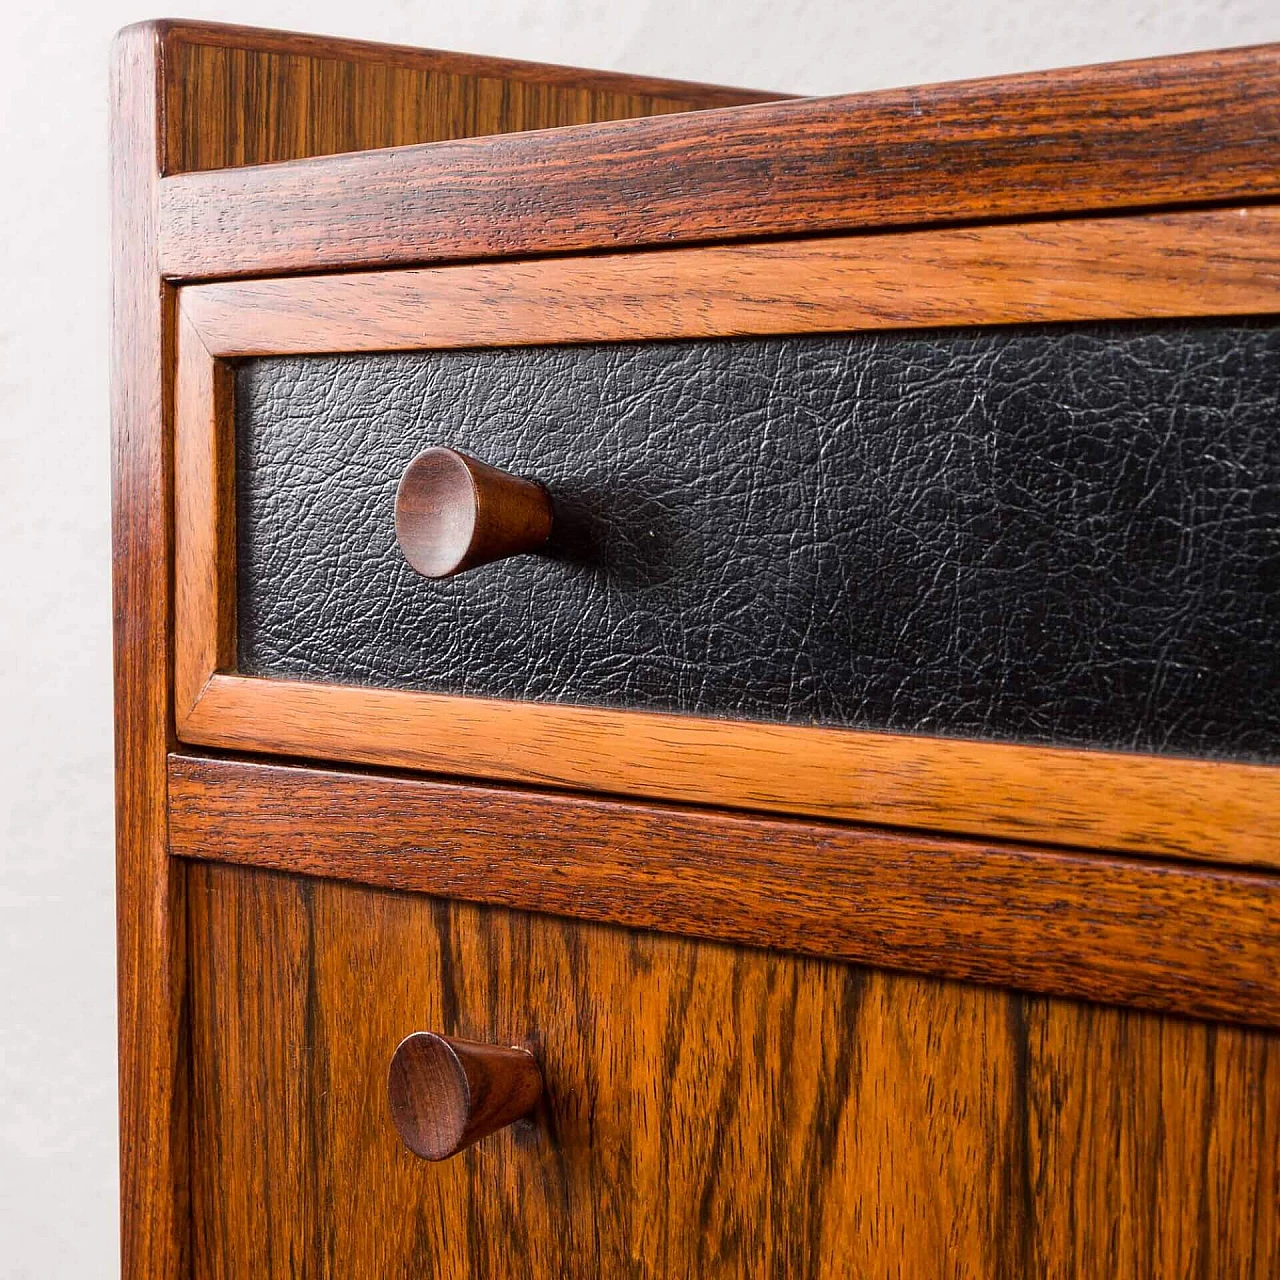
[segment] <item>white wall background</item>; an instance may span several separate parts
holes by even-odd
[[[0,1277],[88,1280],[117,1273],[107,370],[106,68],[109,40],[117,27],[155,14],[137,0],[70,0],[46,4],[10,0],[0,59],[0,535],[5,579],[0,586]],[[396,0],[278,0],[272,3],[191,0],[172,14],[799,92],[835,93],[1280,39],[1280,5],[1274,0],[812,0]]]

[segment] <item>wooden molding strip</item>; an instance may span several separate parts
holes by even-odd
[[[161,263],[168,277],[189,280],[608,249],[954,222],[1071,214],[1195,203],[1275,199],[1280,190],[1280,45],[1248,48],[825,99],[787,101],[170,176],[160,187]]]
[[[177,361],[175,447],[175,471],[182,481],[175,485],[174,508],[175,571],[177,576],[175,601],[174,696],[176,707],[188,707],[197,700],[212,671],[234,666],[236,617],[233,465],[234,431],[223,429],[233,414],[230,365],[212,358],[191,321],[179,311],[177,326]]]
[[[702,804],[1239,864],[1280,866],[1280,769],[1169,757],[1037,747],[439,695],[214,674],[178,728],[182,741],[231,750],[264,752]]]
[[[1266,313],[1280,308],[1280,205],[1168,214],[939,230],[506,263],[219,283],[182,289],[182,313],[216,357],[707,337],[945,326]]]
[[[867,964],[1202,1017],[1280,1026],[1280,878],[1269,875],[710,813],[263,764],[174,756],[169,771],[170,851],[181,857],[235,863],[810,954]]]
[[[1280,866],[1280,769],[1242,764],[753,723],[241,678],[234,674],[234,521],[231,407],[222,360],[242,355],[840,330],[894,326],[1280,311],[1280,208],[1255,208],[771,244],[187,287],[182,290],[177,403],[176,719],[180,739],[200,745],[341,760],[638,796],[1231,863]]]

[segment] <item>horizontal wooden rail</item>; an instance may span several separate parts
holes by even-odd
[[[686,248],[661,252],[599,255],[375,272],[343,273],[197,285],[181,289],[181,311],[211,356],[222,357],[673,339],[1026,323],[1267,314],[1280,309],[1280,205],[1167,213]]]
[[[1280,47],[1275,45],[842,97],[787,101],[176,175],[160,182],[160,255],[162,271],[173,279],[217,278],[787,235],[1280,197]]]
[[[170,848],[176,856],[248,865],[758,946],[1059,995],[1264,1025],[1280,1025],[1280,877],[1216,868],[940,838],[851,826],[780,820],[355,773],[175,755],[169,769]]]

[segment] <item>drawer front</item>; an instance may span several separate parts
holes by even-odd
[[[235,382],[239,671],[248,675],[736,718],[1269,761],[1280,758],[1280,330],[1262,321],[1108,324],[243,360]],[[549,552],[485,566],[444,582],[417,578],[396,547],[393,511],[397,484],[411,457],[428,445],[448,445],[549,485],[557,513]]]
[[[660,1276],[1265,1275],[1280,1268],[1274,1200],[1280,1144],[1280,1052],[1272,1035],[665,937],[201,863],[188,868],[195,1275],[203,1277]],[[533,1049],[547,1087],[538,1112],[440,1164],[422,1162],[401,1145],[389,1116],[387,1069],[398,1041],[417,1029]]]

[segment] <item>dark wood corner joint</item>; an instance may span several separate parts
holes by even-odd
[[[542,1094],[542,1076],[529,1051],[455,1039],[429,1032],[415,1032],[404,1039],[397,1048],[390,1064],[388,1085],[391,1114],[395,1127],[408,1148],[423,1159],[438,1161],[449,1158],[484,1137],[530,1114]]]
[[[427,578],[445,578],[490,562],[538,550],[545,545],[551,533],[553,510],[550,496],[541,483],[513,476],[450,448],[431,447],[418,454],[406,468],[396,493],[395,516],[397,541],[411,567]]]

